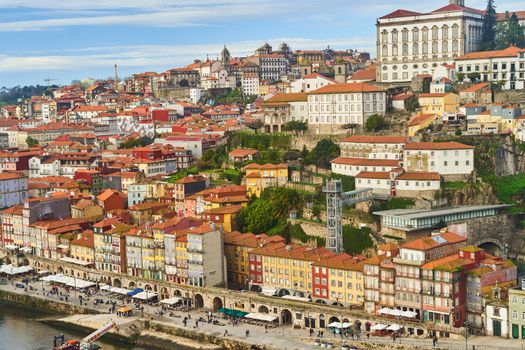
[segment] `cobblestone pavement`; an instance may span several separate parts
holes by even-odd
[[[270,345],[277,348],[290,350],[299,349],[320,349],[313,345],[315,337],[311,338],[307,329],[294,329],[290,326],[280,326],[266,330],[260,326],[241,323],[233,326],[217,315],[213,317],[221,322],[217,325],[200,321],[195,327],[195,320],[201,318],[206,319],[206,310],[193,310],[189,312],[174,311],[172,316],[157,314],[160,310],[159,306],[144,305],[144,314],[139,310],[134,310],[134,316],[148,318],[171,325],[183,328],[183,317],[191,317],[188,321],[186,327],[195,329],[201,332],[223,336],[227,329],[228,337],[232,337],[258,345]],[[497,349],[506,350],[525,349],[525,341],[492,337],[476,336],[468,339],[468,350],[488,350]],[[426,349],[434,349],[431,339],[423,339],[407,337],[399,337],[394,345],[391,338],[385,337],[362,337],[361,342],[346,340],[349,344],[354,344],[361,348],[367,348],[363,343],[372,343],[380,345],[385,349],[389,344],[396,348],[405,345],[417,346]],[[121,300],[108,295],[104,292],[87,298],[84,294],[72,292],[67,293],[62,287],[58,289],[64,295],[68,295],[68,303],[80,305],[80,294],[83,299],[83,306],[105,313],[109,313],[110,305],[104,304],[94,305],[95,298],[117,302],[117,307],[124,305],[132,306],[134,304],[126,304]],[[43,298],[58,300],[61,296],[42,293],[42,286],[47,292],[52,288],[48,285],[37,282],[30,283],[31,288],[27,292],[20,288],[16,288],[14,284],[0,285],[0,289],[25,293]],[[464,339],[439,339],[437,349],[466,350]],[[339,344],[341,340],[340,336],[330,334],[325,330],[323,340]],[[249,337],[245,336],[248,329]],[[61,301],[66,302],[63,296]]]

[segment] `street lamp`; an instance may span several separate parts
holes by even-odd
[[[471,335],[469,331],[469,323],[470,322],[466,321],[462,324],[464,325],[464,329],[461,333],[461,334],[465,339],[465,350],[468,350],[468,339],[470,336]]]

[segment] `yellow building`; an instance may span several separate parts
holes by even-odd
[[[245,167],[246,177],[246,188],[249,196],[254,195],[259,198],[263,190],[270,187],[278,187],[282,186],[288,182],[288,166],[285,164],[276,164],[278,165],[270,164],[261,165],[253,163]]]
[[[326,297],[332,304],[336,303],[344,305],[362,305],[364,302],[364,287],[363,264],[344,252],[342,253],[313,264],[314,267],[322,267],[326,268],[328,293]]]
[[[236,218],[238,214],[245,205],[230,205],[232,206],[221,207],[205,210],[202,217],[206,221],[214,222],[215,223],[224,229],[224,231],[231,232],[236,224]],[[242,203],[245,204],[246,202]]]
[[[283,242],[273,244],[258,248],[250,252],[250,282],[262,286],[263,292],[269,288],[275,288],[279,295],[291,294],[297,296],[310,297],[312,289],[312,264],[334,255],[333,251],[323,248],[312,248],[308,246],[301,246],[293,244],[287,245]]]
[[[85,199],[81,199],[76,203],[71,206],[71,214],[72,218],[80,218],[85,219],[91,222],[95,222],[100,220],[104,218],[104,212],[103,208],[91,200]]]
[[[421,114],[436,114],[441,115],[445,113],[457,113],[459,110],[459,95],[452,93],[423,93],[418,95],[418,102],[421,110]]]
[[[176,256],[177,276],[177,283],[183,284],[187,284],[189,275],[188,270],[188,256],[187,245],[188,243],[186,234],[177,234],[176,243],[176,248],[175,252]]]
[[[249,253],[258,247],[279,242],[284,242],[284,238],[280,236],[273,236],[271,237],[265,234],[257,235],[250,233],[242,233],[235,231],[231,232],[224,232],[224,252],[227,264],[227,278],[229,287],[235,287],[249,289]]]
[[[90,230],[86,230],[81,233],[77,234],[75,238],[70,241],[70,257],[87,263],[94,264],[95,255],[94,242],[94,233]]]
[[[414,116],[409,120],[408,125],[408,136],[411,137],[415,136],[420,130],[423,130],[429,127],[437,119],[437,115],[435,114],[421,114],[423,115],[418,115]]]

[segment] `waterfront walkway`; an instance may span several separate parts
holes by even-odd
[[[242,323],[232,326],[227,320],[219,319],[220,323],[216,325],[211,323],[199,322],[196,328],[195,320],[207,318],[205,310],[193,310],[189,312],[173,311],[174,317],[158,314],[160,308],[156,306],[144,305],[144,311],[135,310],[133,319],[140,317],[153,320],[180,328],[191,328],[197,331],[222,337],[227,329],[228,336],[246,342],[262,346],[267,345],[275,348],[291,350],[296,349],[320,349],[313,345],[314,337],[310,338],[308,329],[294,329],[290,326],[281,326],[265,330],[264,327]],[[437,347],[433,347],[431,339],[421,339],[409,337],[399,337],[394,345],[390,337],[371,337],[367,339],[363,335],[361,342],[348,340],[348,344],[354,344],[360,348],[366,347],[363,343],[369,343],[367,348],[374,344],[381,348],[386,348],[391,345],[397,349],[414,346],[423,349],[435,349],[466,350],[465,339],[439,339]],[[506,339],[498,337],[484,337],[476,336],[468,339],[468,350],[490,350],[494,349],[509,350],[525,350],[525,340]],[[86,295],[72,291],[68,295],[68,303],[80,305],[79,295],[83,297],[83,306],[107,314],[111,305],[103,304],[94,305],[94,298],[100,298],[117,302],[117,308],[123,305],[121,300],[104,294],[86,299]],[[0,285],[0,289],[21,294],[28,294],[36,297],[54,300],[60,299],[58,295],[43,295],[41,282],[35,282],[30,284],[33,290],[25,291],[10,284]],[[342,339],[337,335],[332,335],[325,329],[324,334],[324,340],[330,341],[337,345]],[[116,314],[112,313],[106,316],[100,315],[91,317],[90,321],[96,320],[101,323],[108,319],[117,319]],[[184,327],[183,320],[187,316],[191,317]],[[44,285],[46,292],[52,288],[48,285]],[[86,316],[78,316],[79,320],[86,319]],[[63,294],[67,294],[64,289],[58,288]],[[131,320],[123,317],[122,322]],[[248,329],[249,336],[245,337]],[[95,321],[92,326],[96,326]]]

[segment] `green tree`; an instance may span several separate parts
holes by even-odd
[[[273,209],[269,202],[264,200],[258,199],[246,208],[242,209],[243,215],[244,227],[245,231],[256,233],[256,234],[263,233],[269,230],[274,226],[277,221],[275,218],[275,214]]]
[[[254,121],[246,124],[246,128],[247,127],[250,129],[254,130],[255,133],[257,133],[259,129],[261,129],[264,125],[264,123],[259,119],[255,119]]]
[[[305,121],[294,121],[296,120],[288,122],[284,125],[284,130],[287,131],[299,133],[299,132],[303,132],[308,130],[308,123]]]
[[[415,95],[407,99],[406,104],[406,110],[409,112],[415,112],[419,107],[418,100]]]
[[[462,132],[460,128],[456,128],[455,132],[455,136],[459,136],[458,137],[462,135]]]
[[[321,209],[320,205],[316,204],[312,206],[312,216],[316,218],[318,220],[320,220],[321,213]]]
[[[494,0],[488,0],[486,9],[485,14],[483,20],[482,28],[481,49],[484,50],[491,50],[495,49],[496,45],[496,12],[494,4]]]
[[[465,78],[465,74],[461,72],[460,72],[456,74],[456,78],[457,82],[463,82]]]
[[[383,116],[376,114],[372,114],[374,115],[369,116],[366,121],[365,124],[365,130],[369,132],[376,132],[387,128],[388,126],[387,122],[386,121]]]
[[[502,28],[503,34],[502,32],[499,48],[503,49],[509,46],[525,47],[525,30],[524,26],[520,25],[517,15],[513,13],[507,23]]]
[[[33,147],[39,144],[39,141],[35,139],[30,136],[29,135],[26,139],[26,144],[27,144],[29,148]]]
[[[330,167],[330,161],[336,158],[340,155],[340,147],[330,139],[321,139],[308,155],[306,159],[306,163],[315,165],[322,168],[329,169]]]
[[[348,225],[343,225],[343,244],[345,252],[352,255],[359,254],[369,248],[372,248],[374,245],[371,234],[371,229],[368,227],[359,228]]]
[[[467,78],[473,83],[477,82],[480,78],[480,73],[477,72],[467,73]]]

